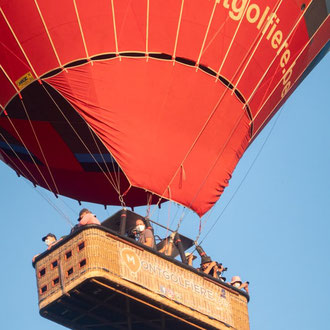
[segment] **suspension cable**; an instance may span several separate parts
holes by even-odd
[[[260,79],[256,86],[254,88],[249,97],[246,101],[245,104],[249,104],[250,101],[256,92],[258,88],[271,68],[272,65],[280,53],[276,51],[276,55],[268,66],[263,75]],[[283,42],[284,45],[296,29],[297,26],[301,20],[303,18],[311,3],[311,1],[306,7],[302,13],[301,13],[296,22],[292,28]],[[239,80],[238,82],[237,80],[235,88],[238,84]],[[275,73],[273,76],[274,79],[275,75]],[[268,91],[264,92],[267,93],[267,92]]]
[[[113,178],[110,170],[108,167],[107,163],[104,158],[103,153],[102,153],[96,140],[92,130],[89,125],[87,125],[90,133],[98,151],[101,156],[101,157],[109,176],[109,178],[117,188],[119,193],[120,193],[120,183],[118,175],[117,177],[116,174],[117,172],[114,165],[114,164],[112,160],[111,162],[115,178]],[[109,151],[109,153],[112,159],[113,160],[113,158]],[[119,171],[118,172],[119,174]]]
[[[265,145],[274,129],[277,122],[283,110],[282,110],[275,119],[273,125],[269,131],[260,149],[256,155],[253,161],[249,167],[246,173],[239,184],[235,190],[233,194],[221,212],[217,218],[200,243],[201,244],[209,234],[211,231],[215,226],[222,216],[230,204],[245,181],[248,175],[259,157],[264,148]],[[197,243],[197,239],[198,241],[200,234],[195,240]]]
[[[183,167],[183,164],[186,159],[196,144],[208,124],[221,103],[222,101],[229,89],[225,89],[221,96],[219,98],[212,110],[201,129],[197,135],[195,139],[184,157],[174,174],[170,180],[167,187],[161,195],[162,196],[164,195],[169,186],[172,182],[180,169],[181,168]],[[236,71],[231,79],[231,81],[235,78],[243,64],[246,58],[246,56],[245,56],[238,67]],[[240,26],[240,22],[241,22],[244,16],[243,14],[241,18],[235,33],[235,35],[236,35]],[[218,72],[217,77],[219,76],[221,68],[224,62],[225,61],[223,61]],[[251,49],[255,43],[256,38],[253,42],[250,48]],[[160,197],[158,202],[156,206],[160,203],[162,197]],[[283,0],[278,0],[278,2],[282,1]],[[260,31],[258,35],[261,33]]]
[[[324,23],[322,23],[322,25],[314,32],[313,36],[311,36],[299,53],[289,68],[288,71],[292,69],[292,68],[303,53],[308,45],[313,42],[314,38],[315,35]],[[257,118],[260,113],[270,98],[276,90],[280,83],[282,82],[283,78],[281,78],[267,98],[261,106],[256,114],[255,113],[254,119]],[[272,114],[282,100],[282,99],[273,107],[273,111],[271,112],[260,126],[256,132],[254,132],[253,136],[250,138],[252,138],[257,135],[259,131],[264,125],[272,115]],[[301,73],[291,85],[288,91],[289,92],[304,72],[301,72]],[[308,66],[307,64],[306,67]]]
[[[22,160],[16,152],[9,143],[3,134],[0,131],[0,135],[5,142],[9,147],[15,156],[21,163],[22,165],[25,169],[32,179],[31,181],[34,181],[35,183],[40,185],[37,180],[26,166]],[[18,172],[23,172],[14,162],[11,158],[7,153],[5,150],[3,150],[6,154],[8,158],[11,162],[13,166],[17,169],[18,169]],[[29,175],[26,175],[22,174],[27,177]]]
[[[71,228],[75,227],[74,226],[72,222],[69,217],[67,217],[65,213],[50,200],[49,197],[44,194],[42,194],[37,188],[36,190],[51,206],[64,218]]]
[[[201,130],[198,134],[192,145],[183,159],[178,168],[169,182],[168,187],[174,179],[180,168],[182,167],[185,160],[188,156],[197,142],[200,136],[213,116],[229,89],[226,89],[222,94],[216,104],[203,126]],[[231,81],[235,78],[246,59],[252,48],[255,44],[260,35],[263,36],[262,31],[267,23],[265,21],[263,25],[260,30],[257,36],[254,40],[249,50],[246,55],[241,62],[236,71],[231,79]],[[202,183],[189,206],[193,203],[202,187],[205,183],[207,179],[204,179],[203,183]],[[279,7],[283,0],[278,0],[274,7],[277,11]],[[216,164],[215,162],[208,174],[206,178],[209,176],[210,172]],[[240,25],[240,22],[235,32],[235,36]],[[160,203],[162,197],[160,197],[158,202],[156,205]],[[246,70],[247,66],[250,62],[249,60],[244,70]],[[258,48],[259,43],[256,44],[255,48]],[[216,162],[221,155],[221,154],[217,158]],[[223,63],[222,64],[218,73],[219,73]],[[164,195],[166,188],[162,195]],[[238,121],[235,126],[239,123]],[[239,121],[242,119],[240,117]],[[246,107],[246,102],[245,105]]]
[[[59,194],[59,191],[54,178],[51,170],[48,163],[41,145],[31,120],[25,105],[23,101],[23,99],[21,99],[21,103],[23,107],[32,131],[33,133],[44,161],[47,168],[50,176],[55,188],[56,193]]]
[[[17,130],[15,126],[10,118],[9,114],[8,116],[6,116],[6,117],[12,126],[15,132],[26,150],[30,157],[33,163],[43,180],[45,184],[52,193],[53,191],[50,186],[48,182],[44,176],[31,153],[25,144],[21,136]],[[36,181],[37,183],[39,182],[37,181]]]
[[[112,182],[100,165],[97,161],[94,156],[91,152],[88,147],[79,134],[72,125],[61,109],[60,107],[52,96],[44,85],[43,83],[42,86],[58,110],[60,112],[71,128],[87,151],[91,156],[99,168],[115,191],[119,194],[121,193],[119,192],[117,188]],[[86,125],[88,125],[85,120]]]
[[[69,224],[71,228],[73,227],[72,223],[68,217],[53,203],[51,201],[48,197],[37,189],[35,190],[54,208]],[[0,133],[1,136],[7,144],[11,150],[17,158],[22,164],[23,166],[31,176],[36,183],[37,181],[33,176],[31,173],[27,168],[21,159],[8,142],[4,136]],[[8,154],[6,155],[11,164],[11,166],[15,168],[16,169],[16,173],[22,173],[22,171],[9,156]],[[24,179],[23,181],[30,187],[31,187],[28,183],[27,175],[22,174]]]

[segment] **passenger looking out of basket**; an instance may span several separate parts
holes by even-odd
[[[51,233],[50,233],[48,234],[42,238],[42,241],[44,241],[48,248],[47,248],[48,250],[58,242],[62,239],[61,237],[58,241],[55,235]]]
[[[51,233],[48,233],[47,235],[42,238],[42,242],[43,240],[47,246],[47,250],[51,249],[52,247],[60,241],[62,240],[62,236],[58,241],[55,235]],[[38,254],[33,257],[32,262],[34,262],[36,257],[41,254]]]
[[[239,289],[244,289],[249,295],[249,290],[248,288],[249,282],[246,282],[242,283],[241,278],[238,276],[233,276],[230,283],[231,285]]]
[[[97,219],[95,215],[91,213],[88,209],[85,208],[80,211],[78,220],[79,222],[78,227],[79,227],[90,224],[94,224],[101,225],[100,221]]]
[[[143,244],[152,248],[155,248],[154,237],[152,230],[148,228],[146,228],[144,221],[141,219],[137,219],[136,221],[136,225],[135,229],[137,234],[138,234],[138,242],[142,243]]]
[[[199,269],[198,267],[198,270],[210,275],[222,281],[224,281],[227,279],[226,278],[221,276],[221,274],[222,272],[227,270],[222,264],[215,261],[212,261],[210,257],[206,255],[203,255],[201,258],[201,265]]]

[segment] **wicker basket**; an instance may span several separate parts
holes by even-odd
[[[247,305],[248,300],[246,294],[227,285],[218,282],[175,260],[172,260],[129,240],[118,236],[101,227],[94,226],[85,228],[71,237],[65,239],[48,252],[41,255],[35,263],[40,311],[41,315],[70,328],[117,329],[119,324],[127,323],[123,328],[138,329],[144,321],[143,329],[154,328],[168,328],[176,325],[181,328],[220,329],[234,329],[249,330],[249,323]],[[121,308],[112,303],[114,298]],[[151,314],[155,317],[155,321],[150,321]],[[140,316],[148,310],[148,316]]]

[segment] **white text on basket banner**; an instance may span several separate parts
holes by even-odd
[[[153,277],[157,277],[160,279],[164,279],[173,285],[182,287],[191,291],[211,301],[215,301],[218,303],[224,303],[227,298],[227,293],[225,289],[219,286],[217,292],[205,288],[201,285],[197,284],[192,280],[186,278],[182,275],[177,274],[177,272],[169,270],[168,267],[163,268],[155,262],[155,259],[149,260],[142,259],[134,250],[127,248],[123,248],[121,252],[122,259],[124,263],[130,271],[127,275],[130,279],[130,280],[137,281],[137,274],[141,272],[145,273],[146,272],[150,273]],[[147,276],[143,276],[141,281],[147,280]],[[159,286],[157,288],[164,292],[164,287],[160,288]],[[182,294],[178,294],[182,298]],[[144,283],[138,282],[142,285]]]
[[[201,295],[207,299],[212,301],[222,299],[226,299],[226,290],[223,288],[219,288],[221,292],[220,295],[216,295],[213,290],[206,289],[202,286],[197,284],[181,275],[179,275],[167,269],[163,269],[157,265],[153,264],[150,262],[141,259],[141,269],[147,271],[153,275],[157,276],[173,283],[174,284],[190,290],[197,294]]]

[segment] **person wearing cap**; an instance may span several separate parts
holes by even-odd
[[[212,261],[210,257],[206,255],[203,255],[201,258],[201,266],[197,270],[201,271],[214,277],[223,281],[225,280],[225,278],[221,277],[221,273],[225,270],[226,270],[223,266],[215,261]]]
[[[46,244],[48,248],[46,249],[50,249],[57,241],[57,239],[55,235],[51,233],[48,233],[47,235],[42,238],[42,241]]]
[[[55,235],[51,233],[49,233],[43,237],[42,240],[47,246],[47,250],[51,249],[52,247],[60,241],[62,240],[62,236],[58,241]],[[32,262],[34,262],[36,257],[41,254],[38,254],[33,257]]]
[[[244,289],[249,295],[249,290],[248,288],[249,282],[246,282],[242,283],[241,278],[238,276],[233,276],[230,283],[231,285],[239,289]]]
[[[142,243],[143,244],[152,248],[155,248],[154,235],[151,229],[147,228],[146,227],[144,221],[141,219],[137,219],[136,221],[136,225],[135,229],[138,235],[139,235],[138,242]]]
[[[84,208],[80,211],[78,220],[79,222],[78,227],[79,227],[90,224],[94,224],[101,225],[100,221],[97,219],[95,215],[91,213],[88,209]]]

